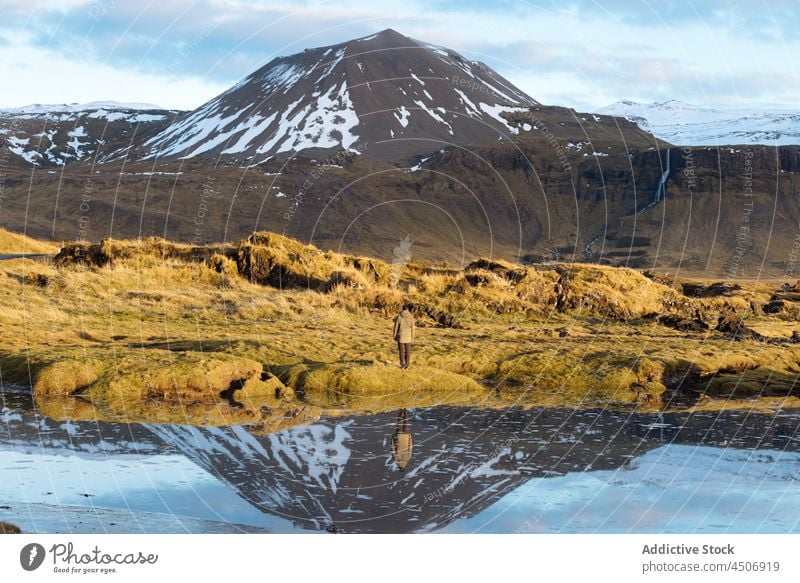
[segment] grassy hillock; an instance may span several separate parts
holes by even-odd
[[[461,268],[418,261],[395,266],[370,258],[326,252],[274,233],[255,233],[235,245],[189,246],[157,239],[66,244],[50,266],[23,259],[0,262],[0,283],[4,304],[1,312],[0,371],[3,382],[32,386],[40,408],[53,417],[107,416],[135,420],[216,424],[252,422],[268,430],[309,420],[331,410],[377,410],[448,403],[502,406],[510,403],[581,407],[768,407],[796,405],[800,350],[793,338],[800,292],[789,282],[769,282],[745,287],[698,281],[674,281],[629,269],[587,264],[548,263],[524,266],[483,258]],[[411,370],[397,369],[390,320],[406,300],[413,304],[419,327]]]
[[[52,254],[59,251],[59,246],[55,243],[34,239],[18,233],[13,232],[0,228],[0,254]]]

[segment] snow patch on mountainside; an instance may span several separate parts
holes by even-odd
[[[245,130],[234,144],[222,152],[224,154],[232,154],[241,152],[248,148],[262,133],[266,131],[276,118],[278,112],[275,112],[270,115],[265,117],[261,115],[257,114],[249,121],[249,125],[241,129]]]
[[[224,116],[220,113],[210,114],[216,104],[212,101],[205,107],[199,110],[181,122],[172,126],[157,136],[146,142],[145,146],[153,144],[151,155],[167,155],[177,153],[190,148],[195,147],[214,132],[218,132],[238,117],[239,111],[229,116]],[[178,139],[162,150],[156,145],[174,137]]]
[[[467,113],[470,117],[480,118],[481,114],[479,109],[473,102],[464,92],[457,88],[454,88],[454,90],[463,104],[465,105]]]
[[[301,124],[285,128],[284,133],[289,135],[277,152],[296,151],[311,147],[332,148],[340,145],[349,151],[358,138],[353,132],[359,122],[347,89],[346,80],[337,88],[332,86],[328,93],[319,97],[314,105],[309,107],[310,113],[304,116]]]
[[[225,93],[144,143],[151,148],[145,159],[161,156],[168,156],[186,152],[181,158],[187,158],[208,152],[222,145],[229,144],[221,153],[226,154],[239,154],[254,146],[263,136],[269,136],[256,150],[257,154],[290,152],[314,147],[325,148],[341,147],[350,151],[359,137],[352,131],[360,123],[344,80],[338,84],[331,85],[327,92],[316,91],[303,107],[303,96],[289,104],[282,112],[275,111],[268,115],[252,112],[253,107],[233,108],[225,106]],[[321,59],[310,68],[282,63],[272,68],[260,81],[261,89],[269,94],[284,93],[302,78],[322,71],[317,83],[329,74],[344,56],[344,50],[338,50],[330,60]]]
[[[509,124],[508,120],[501,115],[503,113],[524,113],[528,111],[526,108],[515,107],[511,107],[500,105],[491,105],[484,103],[480,103],[481,110],[496,120],[505,125],[505,126],[511,134],[519,134],[519,129]]]
[[[105,109],[100,109],[87,114],[89,118],[105,119],[110,122],[117,121],[126,121],[133,124],[147,122],[165,120],[166,114],[138,113],[134,113],[127,111],[112,111]]]
[[[439,107],[432,109],[428,107],[425,103],[420,100],[414,100],[414,102],[418,107],[424,111],[435,120],[440,123],[444,125],[448,128],[448,132],[452,135],[454,134],[452,127],[444,118],[443,115],[445,112],[444,108]]]
[[[410,112],[406,108],[405,106],[401,106],[398,110],[394,115],[402,127],[404,128],[408,126],[408,120],[410,116]]]
[[[42,156],[35,150],[27,150],[26,147],[30,142],[30,138],[21,138],[14,136],[10,136],[7,141],[9,151],[23,158],[29,163],[33,165],[38,165],[37,159]]]
[[[81,141],[81,138],[87,138],[88,134],[83,126],[79,126],[68,132],[68,136],[71,140],[66,143],[68,147],[71,151],[76,159],[82,159],[87,152],[81,150],[82,148],[91,144],[91,142],[87,140]]]
[[[19,108],[0,110],[0,125],[7,126],[0,132],[4,135],[10,151],[32,165],[55,165],[60,166],[82,160],[100,151],[99,161],[107,160],[114,150],[119,151],[124,143],[130,144],[132,138],[142,131],[137,125],[161,125],[178,112],[158,109],[154,104],[103,102],[79,104],[32,105]],[[110,146],[108,152],[102,152],[106,145]]]

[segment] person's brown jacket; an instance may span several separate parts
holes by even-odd
[[[415,336],[415,323],[414,318],[410,311],[403,309],[399,315],[395,318],[393,334],[395,340],[400,343],[413,343]]]

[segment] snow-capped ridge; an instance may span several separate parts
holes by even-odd
[[[102,109],[115,111],[122,110],[163,110],[167,109],[157,105],[147,103],[107,101],[94,101],[85,103],[55,104],[44,104],[36,103],[20,107],[6,108],[0,108],[0,113],[9,114],[34,114],[57,113],[72,113],[92,111]]]
[[[121,103],[113,101],[96,101],[82,104],[34,104],[19,108],[0,110],[0,125],[4,126],[0,134],[4,139],[10,152],[31,166],[61,166],[86,159],[96,154],[99,162],[113,152],[131,145],[132,139],[140,132],[165,125],[177,112],[160,109],[155,105],[140,103]]]
[[[660,102],[641,103],[626,100],[617,102],[601,109],[598,113],[623,117],[637,124],[641,128],[670,143],[682,146],[709,146],[746,144],[774,146],[800,144],[800,111],[784,110],[763,110],[752,108],[717,108],[697,106],[674,99]]]

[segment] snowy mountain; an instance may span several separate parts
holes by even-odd
[[[417,41],[388,29],[374,35],[331,46],[311,49],[291,56],[277,58],[193,112],[189,112],[144,144],[142,158],[228,157],[254,164],[276,155],[311,149],[369,150],[371,155],[386,156],[435,150],[432,144],[458,142],[463,144],[498,139],[498,132],[515,135],[520,129],[510,125],[504,115],[525,110],[538,103],[484,64],[466,59],[454,51]]]
[[[720,109],[699,107],[674,100],[664,102],[640,103],[629,101],[621,101],[603,108],[598,113],[622,117],[637,123],[641,129],[652,133],[659,138],[673,144],[683,146],[707,146],[753,144],[775,146],[800,144],[800,111],[741,109]]]
[[[155,105],[139,103],[120,103],[112,101],[102,101],[83,104],[35,104],[23,107],[0,110],[0,142],[4,142],[9,151],[27,165],[36,166],[62,166],[70,163],[88,159],[102,160],[105,154],[129,147],[137,136],[147,135],[167,125],[178,112],[162,109]]]

